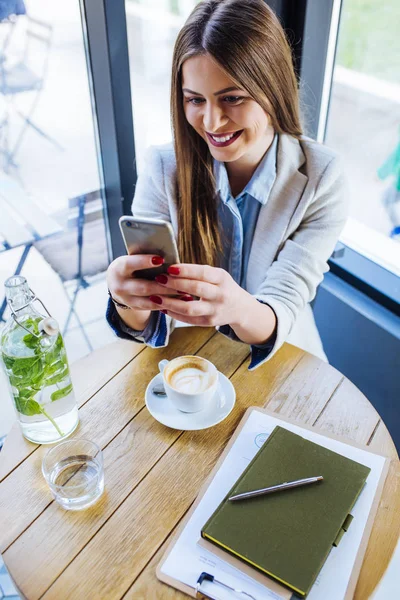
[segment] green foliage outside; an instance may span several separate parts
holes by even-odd
[[[339,34],[337,58],[337,64],[347,68],[367,74],[391,82],[400,83],[400,0],[343,0],[341,20]]]

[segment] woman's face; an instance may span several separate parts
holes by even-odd
[[[272,141],[274,133],[267,114],[264,110],[244,89],[240,89],[219,67],[207,54],[193,57],[185,61],[182,68],[182,80],[184,111],[188,122],[207,143],[212,156],[219,161],[229,163],[228,167],[249,167],[254,168],[259,163]]]

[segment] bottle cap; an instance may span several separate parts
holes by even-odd
[[[46,335],[52,336],[56,335],[59,331],[59,327],[58,323],[54,318],[50,317],[47,317],[40,321],[38,325],[39,331],[43,331]]]

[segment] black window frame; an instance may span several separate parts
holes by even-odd
[[[105,216],[109,254],[113,259],[126,253],[118,223],[119,218],[125,214],[129,214],[137,179],[136,161],[133,120],[125,4],[125,0],[80,0],[81,17],[94,120],[99,164],[104,191]]]

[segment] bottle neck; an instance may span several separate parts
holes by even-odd
[[[21,313],[26,311],[24,309],[28,308],[33,300],[33,296],[25,277],[19,275],[8,278],[5,283],[5,292],[7,301],[12,311]]]

